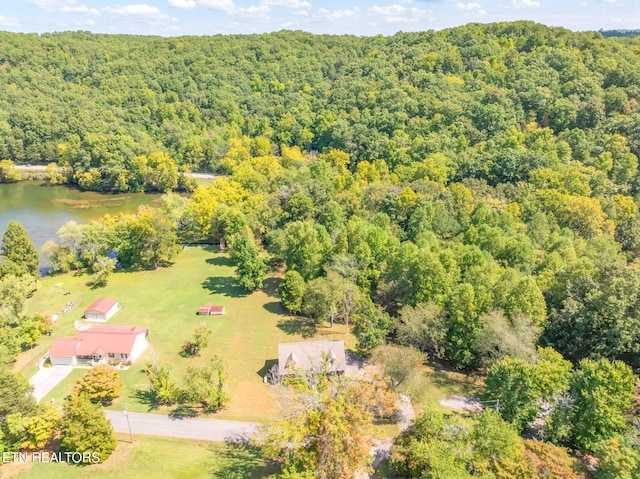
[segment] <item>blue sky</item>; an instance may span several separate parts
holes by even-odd
[[[398,31],[435,30],[471,22],[488,22],[527,19],[551,25],[562,26],[575,30],[628,28],[633,29],[640,28],[640,0],[377,0],[371,1],[351,0],[10,0],[3,0],[0,4],[0,30],[23,32],[48,32],[70,30],[88,30],[94,32],[148,34],[171,36],[182,35],[205,35],[221,33],[255,33],[297,29],[318,33],[342,33],[359,35],[392,34]]]

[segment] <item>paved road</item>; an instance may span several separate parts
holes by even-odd
[[[225,441],[230,440],[247,442],[260,424],[257,423],[197,418],[175,418],[158,414],[128,412],[126,417],[122,411],[105,410],[105,414],[112,424],[115,432],[128,433],[127,416],[130,422],[133,435],[139,434],[213,441]]]
[[[222,176],[228,176],[226,175],[215,174],[207,173],[202,173],[193,172],[189,173],[185,173],[185,176],[192,177],[198,179],[215,179]],[[16,165],[16,169],[24,171],[45,171],[47,166],[43,165]]]
[[[29,380],[34,388],[33,394],[37,402],[38,402],[66,377],[70,373],[73,368],[70,366],[52,366],[47,368],[42,367]]]

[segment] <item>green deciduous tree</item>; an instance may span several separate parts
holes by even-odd
[[[325,228],[319,225],[313,225],[312,223],[296,221],[288,224],[285,230],[285,244],[283,253],[283,258],[288,269],[292,269],[298,271],[302,277],[306,280],[312,279],[318,276],[329,252],[330,246],[330,240]]]
[[[303,298],[306,290],[306,283],[300,274],[294,270],[288,270],[285,274],[284,279],[279,288],[280,296],[284,307],[292,313],[300,313],[302,309]]]
[[[358,303],[354,312],[354,328],[353,332],[358,341],[356,347],[357,353],[365,357],[369,356],[374,349],[384,344],[392,329],[393,323],[391,318],[381,307],[365,297]]]
[[[604,359],[596,361],[583,359],[572,377],[569,390],[572,401],[565,406],[566,410],[559,408],[555,410],[551,419],[548,435],[556,440],[565,441],[586,451],[593,451],[597,443],[611,439],[625,432],[628,426],[627,415],[632,407],[632,401],[636,394],[637,377],[633,373],[630,367],[619,361],[611,361]],[[568,415],[569,429],[562,429],[563,424],[562,415]]]
[[[622,438],[613,438],[597,443],[594,447],[594,454],[598,459],[598,464],[594,476],[597,479],[634,479],[640,476],[640,454],[637,449],[627,442]]]
[[[571,370],[571,364],[550,348],[539,348],[536,356],[528,359],[506,357],[493,364],[487,372],[487,377],[485,383],[485,395],[488,400],[499,401],[499,409],[501,417],[521,430],[533,419],[541,407],[541,402],[550,400],[568,389]]]
[[[223,359],[216,355],[207,365],[199,367],[189,367],[185,373],[184,384],[184,388],[181,394],[182,401],[196,403],[200,405],[204,412],[214,412],[219,410],[228,402],[229,398],[225,390],[226,372],[228,368],[226,363]]]
[[[37,275],[38,271],[38,261],[39,263],[38,253],[33,243],[23,226],[18,221],[11,221],[8,225],[3,236],[2,246],[0,249],[0,253],[6,260],[11,261],[17,264],[25,267],[27,272],[32,275]]]
[[[33,415],[36,411],[36,402],[32,394],[33,389],[27,380],[20,376],[9,370],[4,370],[0,372],[0,426],[2,423],[2,419],[10,414],[15,413],[25,416]]]
[[[233,237],[231,243],[231,256],[236,264],[236,269],[240,284],[247,290],[252,291],[261,287],[267,272],[265,261],[260,255],[259,249],[255,245],[253,239],[247,234],[240,234]]]
[[[156,404],[163,405],[172,405],[178,400],[179,390],[175,382],[171,376],[171,367],[155,361],[147,361],[145,370],[144,371],[150,383],[150,393]]]
[[[412,425],[403,432],[395,442],[391,452],[391,466],[403,477],[433,479],[456,478],[464,479],[493,477],[502,479],[529,478],[533,479],[535,473],[530,459],[526,455],[522,441],[513,427],[501,419],[493,410],[489,410],[478,416],[446,416],[433,408],[427,408]]]
[[[110,258],[106,256],[99,256],[92,265],[93,275],[90,282],[93,287],[103,287],[108,285],[110,278],[114,271],[117,260],[114,258]]]
[[[71,395],[64,406],[64,411],[60,431],[60,446],[63,451],[86,453],[98,453],[100,462],[104,462],[116,448],[117,442],[111,425],[98,405],[94,405],[86,395]]]

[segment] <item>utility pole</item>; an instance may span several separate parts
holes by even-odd
[[[127,423],[130,436],[130,442],[133,443],[133,437],[128,414],[127,409],[127,404],[126,401],[123,405],[123,413],[125,416],[127,420]]]

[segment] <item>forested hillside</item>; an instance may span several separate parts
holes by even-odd
[[[600,154],[610,152],[616,162],[607,172],[617,184],[631,184],[632,166],[618,159],[628,145],[637,156],[640,143],[636,102],[640,81],[639,40],[604,39],[600,33],[577,33],[526,22],[485,25],[474,24],[440,32],[400,33],[390,37],[319,36],[297,31],[258,35],[167,38],[97,35],[81,32],[40,35],[0,33],[0,85],[5,95],[0,100],[0,157],[20,163],[55,162],[73,167],[77,174],[98,167],[101,178],[85,179],[87,189],[140,189],[133,178],[119,178],[123,167],[134,173],[142,166],[133,158],[164,150],[178,163],[194,169],[220,170],[219,160],[228,149],[227,139],[244,135],[268,140],[274,148],[297,145],[309,151],[338,148],[352,155],[352,169],[358,161],[383,159],[392,170],[441,151],[452,160],[451,179],[483,178],[494,184],[528,179],[530,169],[552,166],[571,158],[595,167]],[[513,134],[532,122],[549,129],[524,143]],[[627,138],[619,143],[609,137],[617,133]]]

